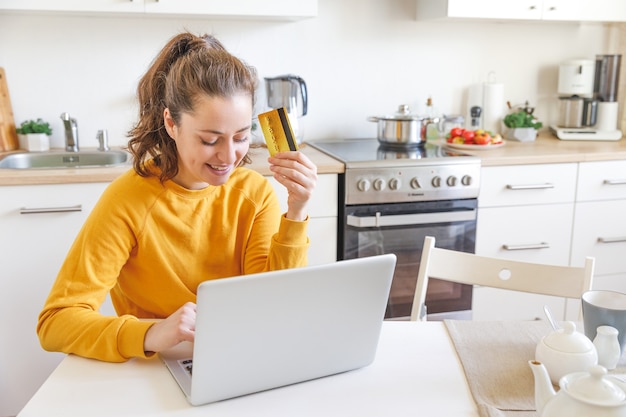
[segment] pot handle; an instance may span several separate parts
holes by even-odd
[[[377,122],[381,120],[379,117],[374,116],[371,116],[367,117],[367,120],[371,122]]]

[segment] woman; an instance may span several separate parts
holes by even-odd
[[[139,121],[130,133],[129,149],[134,157],[134,168],[114,181],[107,189],[82,228],[68,254],[39,318],[37,329],[42,346],[47,350],[65,352],[117,363],[133,357],[146,357],[184,341],[193,341],[195,322],[195,292],[201,281],[271,270],[305,266],[308,246],[306,207],[317,180],[316,166],[301,152],[285,152],[269,158],[270,168],[278,182],[288,189],[288,209],[282,216],[272,186],[257,172],[240,167],[247,162],[256,83],[255,71],[227,52],[219,41],[209,36],[197,37],[187,32],[175,37],[164,47],[140,82],[138,88],[140,111]],[[103,316],[97,311],[109,292],[118,317]]]

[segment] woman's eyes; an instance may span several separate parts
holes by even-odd
[[[218,144],[219,143],[219,139],[217,139],[210,141],[202,139],[201,140],[202,144],[206,146],[214,146]],[[243,136],[245,137],[237,137],[233,138],[233,141],[237,143],[244,143],[248,141],[248,136]]]
[[[201,141],[202,145],[209,146],[213,146],[217,144],[217,140],[213,141],[210,142],[203,139],[201,139]]]

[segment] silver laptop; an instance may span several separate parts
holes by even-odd
[[[203,282],[198,288],[195,343],[182,343],[170,350],[159,354],[193,406],[231,398],[348,371],[369,365],[374,360],[397,257],[393,253],[314,266],[269,272]]]

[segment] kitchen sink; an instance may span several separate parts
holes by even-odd
[[[0,168],[9,169],[46,169],[69,168],[88,168],[114,166],[122,165],[130,163],[131,156],[128,152],[121,150],[111,150],[107,151],[90,151],[68,152],[64,151],[34,152],[13,153],[0,158]]]

